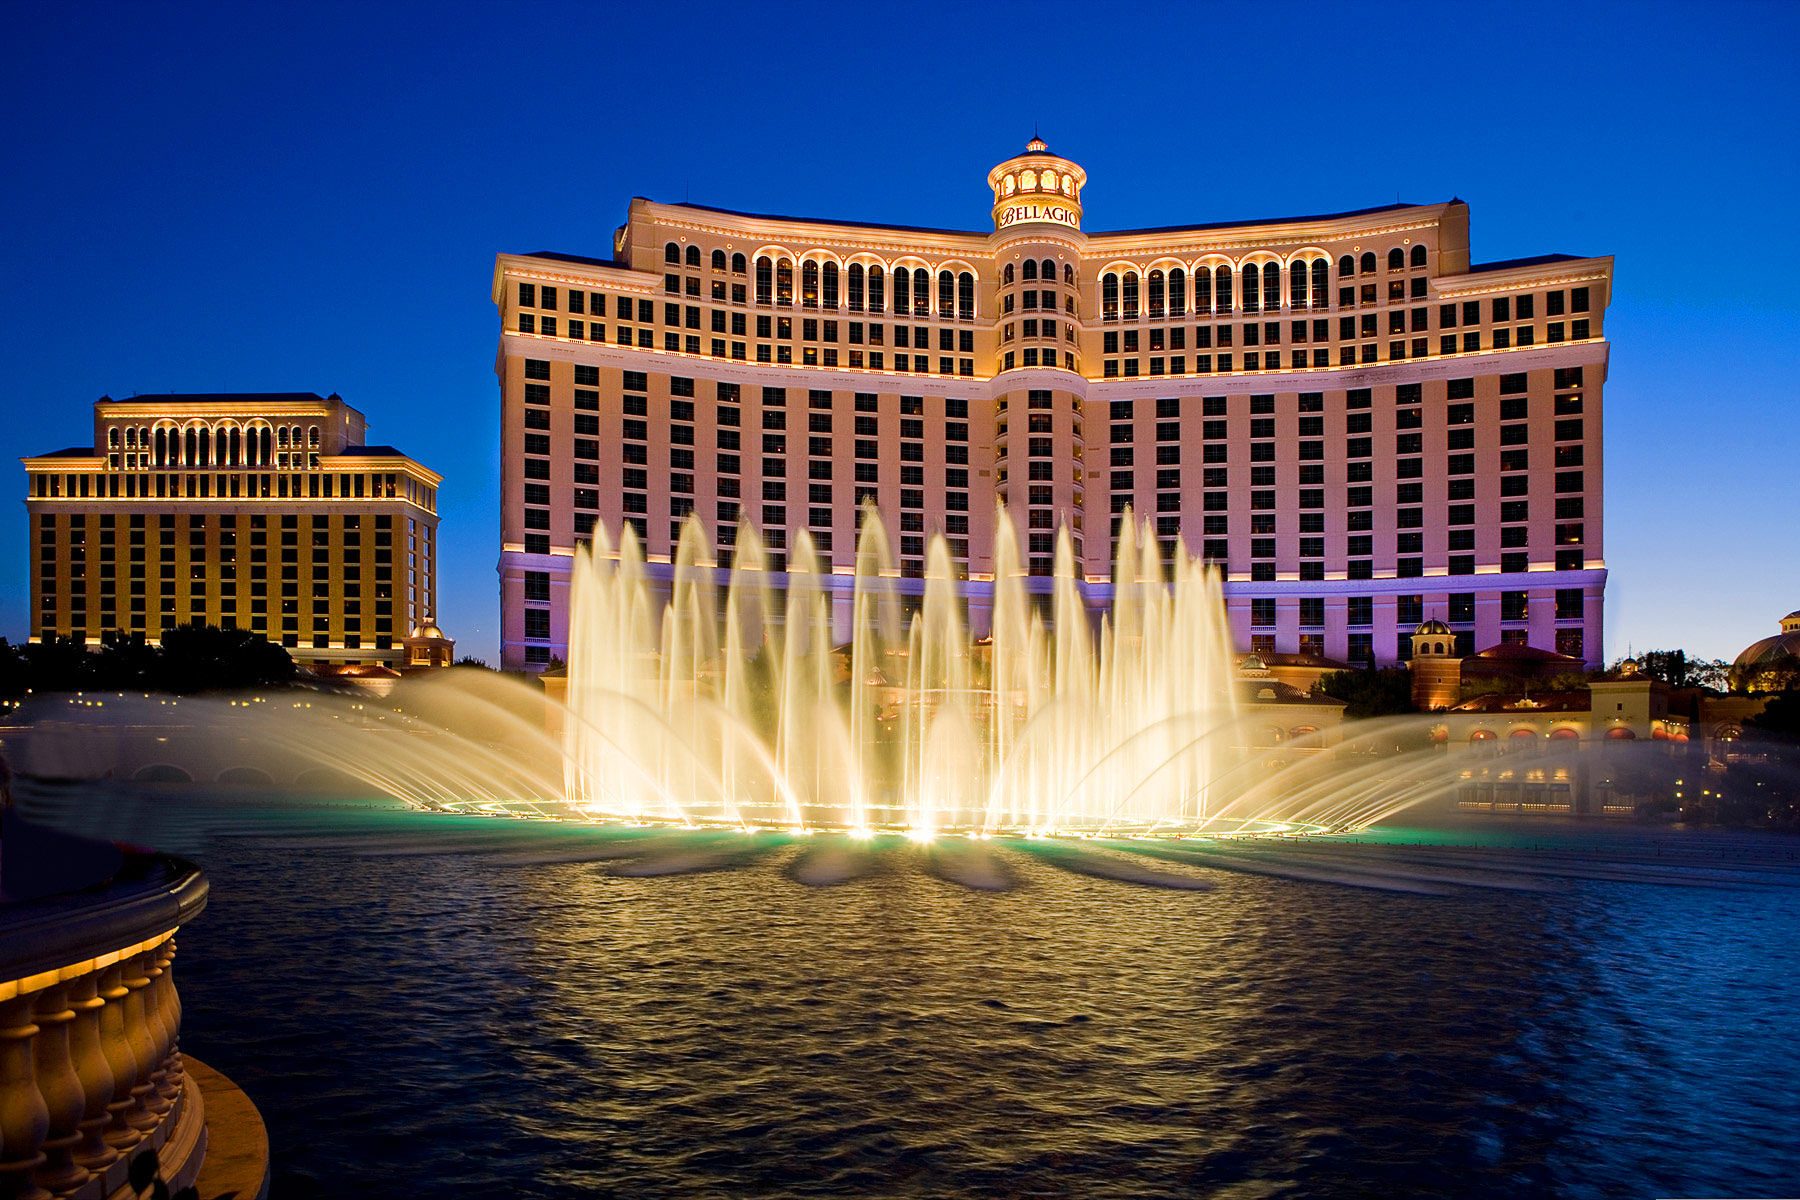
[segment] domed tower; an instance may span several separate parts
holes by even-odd
[[[1028,226],[1041,225],[1078,233],[1081,229],[1081,190],[1086,181],[1085,171],[1078,164],[1050,153],[1045,142],[1034,136],[1023,153],[994,166],[987,178],[994,195],[993,217],[997,233],[1028,232]]]
[[[1455,652],[1455,634],[1445,623],[1436,619],[1428,619],[1419,625],[1413,634],[1413,657],[1411,665],[1411,693],[1414,706],[1425,711],[1449,709],[1460,700],[1461,658]]]
[[[1000,494],[1025,536],[1026,567],[1035,575],[1052,574],[1056,527],[1077,528],[1083,505],[1080,408],[1085,388],[1080,372],[1081,256],[1087,242],[1082,230],[1082,194],[1087,174],[1078,164],[1051,153],[1044,142],[1034,136],[1022,153],[995,166],[987,175],[993,199],[994,232],[990,238],[998,314],[994,369],[1005,381],[995,396],[997,427],[1005,436],[997,444]],[[1085,556],[1080,532],[1073,533],[1077,571]]]

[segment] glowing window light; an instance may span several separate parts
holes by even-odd
[[[1026,191],[1032,191],[1037,189],[1037,174],[1035,170],[1027,169],[1020,175],[1020,189]]]

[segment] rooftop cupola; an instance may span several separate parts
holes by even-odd
[[[995,231],[1010,231],[1030,224],[1047,225],[1077,231],[1081,229],[1081,191],[1086,181],[1086,173],[1078,164],[1051,153],[1041,139],[1033,137],[1024,152],[997,165],[989,172],[988,181],[994,197],[993,214]]]

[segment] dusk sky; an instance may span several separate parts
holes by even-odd
[[[371,441],[393,444],[443,474],[439,621],[463,652],[498,662],[498,322],[489,291],[496,252],[547,249],[605,257],[632,195],[760,212],[981,230],[989,215],[985,173],[1039,130],[1052,149],[1086,166],[1086,224],[1100,230],[1329,213],[1395,202],[1468,201],[1475,262],[1559,252],[1616,256],[1606,403],[1606,659],[1658,647],[1728,658],[1800,605],[1794,391],[1800,376],[1800,292],[1782,282],[1799,253],[1800,84],[1785,63],[1800,36],[1800,5],[1246,5],[1152,10],[1113,5],[778,6],[643,4],[17,4],[8,7],[0,63],[5,360],[13,365],[0,432],[0,493],[24,499],[20,457],[89,441],[94,399],[163,391],[335,391],[369,416]],[[0,526],[0,637],[28,635],[26,522],[22,504]]]

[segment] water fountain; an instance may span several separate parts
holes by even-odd
[[[564,758],[569,806],[592,818],[871,832],[1000,834],[1229,832],[1263,823],[1225,813],[1237,791],[1219,785],[1235,773],[1236,673],[1217,574],[1179,548],[1167,572],[1158,543],[1128,518],[1122,523],[1110,611],[1093,623],[1078,587],[1071,535],[1061,531],[1048,592],[1030,592],[1007,513],[999,512],[989,637],[970,637],[947,544],[933,539],[923,582],[898,577],[879,518],[866,511],[849,588],[826,574],[806,532],[796,532],[779,601],[761,542],[745,527],[723,589],[704,528],[691,518],[680,538],[660,615],[640,547],[629,527],[616,545],[604,533],[577,560],[573,584]]]

